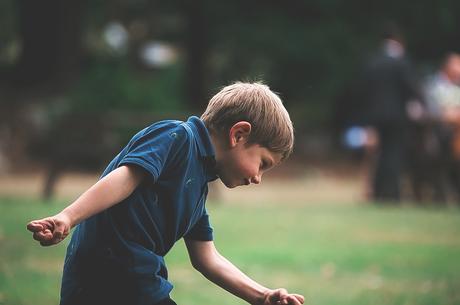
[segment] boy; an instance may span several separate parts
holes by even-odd
[[[34,238],[44,246],[55,244],[63,240],[76,225],[65,259],[61,291],[61,305],[123,304],[158,305],[175,304],[168,296],[173,287],[167,280],[167,272],[163,258],[178,239],[184,237],[192,265],[207,278],[228,291],[252,304],[303,304],[304,297],[297,294],[290,294],[284,289],[270,290],[253,281],[218,253],[214,246],[212,232],[205,206],[205,201],[208,190],[207,183],[218,178],[229,188],[260,182],[263,173],[287,158],[293,147],[293,128],[288,114],[278,96],[265,85],[258,83],[236,83],[224,88],[213,97],[201,118],[191,117],[187,122],[173,121],[162,121],[154,124],[137,133],[123,150],[113,159],[98,182],[62,211],[54,216],[30,222],[27,227],[33,234]]]

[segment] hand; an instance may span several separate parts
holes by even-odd
[[[56,244],[63,240],[69,234],[71,227],[69,218],[62,214],[58,214],[55,216],[49,217],[39,220],[32,221],[27,224],[27,229],[35,234],[32,235],[35,240],[39,241],[42,246],[48,246]]]
[[[263,305],[300,305],[304,303],[304,298],[302,295],[296,294],[291,294],[286,291],[286,289],[280,288],[282,289],[270,290],[266,293],[265,292],[264,298]]]

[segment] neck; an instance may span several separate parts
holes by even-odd
[[[224,147],[221,139],[215,132],[211,132],[210,130],[210,136],[211,142],[213,146],[215,154],[215,158],[217,166],[221,163],[219,162],[221,158],[223,149]]]

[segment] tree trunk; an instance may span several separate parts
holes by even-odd
[[[21,52],[11,80],[14,87],[27,88],[35,88],[57,81],[59,82],[52,85],[55,89],[73,77],[78,70],[81,52],[81,25],[84,1],[70,0],[71,1],[49,0],[36,1],[32,0],[18,0],[19,32],[22,43]]]
[[[187,29],[186,27],[185,39],[187,55],[186,60],[186,97],[191,109],[194,110],[203,110],[203,107],[207,104],[207,99],[205,85],[206,65],[205,61],[208,47],[207,42],[207,26],[206,17],[204,13],[204,0],[197,0],[193,1],[187,1],[186,11]]]

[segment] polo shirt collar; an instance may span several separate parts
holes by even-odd
[[[192,116],[188,118],[187,122],[197,136],[195,137],[200,155],[204,161],[209,181],[217,179],[217,175],[215,167],[216,165],[215,155],[215,151],[208,130],[201,119],[195,116]]]

